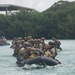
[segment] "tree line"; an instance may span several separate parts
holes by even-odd
[[[43,36],[44,37],[47,39],[52,39],[50,38],[55,37],[61,39],[75,39],[75,20],[74,22],[75,18],[75,2],[61,1],[60,1],[56,3],[46,10],[42,12],[41,13],[36,11],[32,12],[28,12],[23,10],[20,10],[20,12],[16,12],[15,14],[8,15],[4,15],[0,14],[0,36],[4,36],[8,38],[8,39],[12,39],[14,37],[19,37],[19,36],[23,37],[31,35],[32,36],[36,38],[38,37],[39,38]]]

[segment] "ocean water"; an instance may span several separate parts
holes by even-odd
[[[54,66],[48,66],[44,68],[45,67],[34,65],[34,64],[30,66],[27,65],[23,67],[18,67],[15,62],[16,62],[16,58],[12,56],[13,52],[13,49],[10,48],[10,44],[9,46],[0,46],[0,75],[75,75],[75,40],[60,40],[61,42],[61,48],[64,49],[60,52],[59,53],[56,57],[56,59],[58,59],[62,64]],[[47,43],[51,40],[47,40],[45,42]],[[11,44],[11,40],[7,41]]]

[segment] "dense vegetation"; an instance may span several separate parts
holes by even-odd
[[[38,37],[39,38],[43,36],[47,38],[45,39],[49,39],[53,37],[54,36],[60,39],[75,39],[75,2],[61,1],[58,2],[53,5],[48,9],[40,13],[38,12],[28,12],[23,10],[19,10],[21,11],[16,13],[17,14],[5,15],[0,15],[0,36],[4,36],[10,39],[11,39],[15,36],[16,37],[20,36],[24,37],[30,35],[34,37]]]

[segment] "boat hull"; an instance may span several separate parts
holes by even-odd
[[[39,65],[44,65],[53,66],[59,64],[61,64],[58,60],[50,58],[51,57],[42,56],[39,56],[29,59],[19,62],[17,60],[17,65],[20,67],[26,65],[24,64],[30,65],[34,64]]]

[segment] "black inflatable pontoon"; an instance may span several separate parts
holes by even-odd
[[[41,56],[36,56],[36,57],[29,59],[19,62],[18,61],[16,62],[19,67],[26,65],[24,64],[30,65],[35,64],[40,65],[44,65],[53,66],[59,64],[61,64],[58,60],[50,58],[51,57]]]
[[[11,45],[9,43],[0,43],[0,47],[1,46]]]

